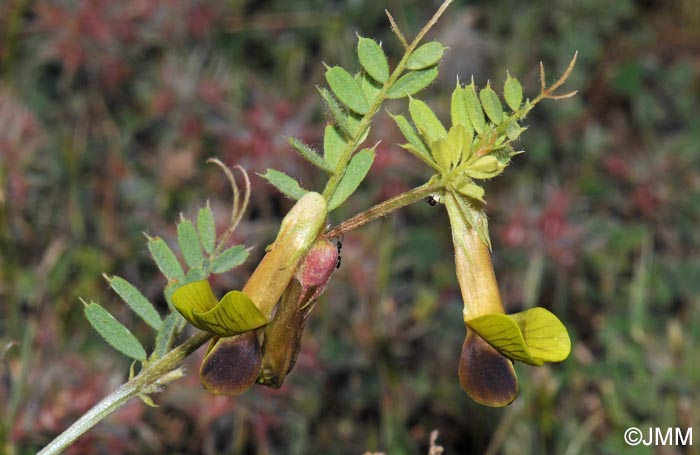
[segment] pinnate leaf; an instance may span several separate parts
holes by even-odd
[[[97,303],[92,302],[85,305],[84,312],[86,317],[94,329],[114,348],[123,354],[136,360],[142,361],[146,360],[146,353],[144,348],[135,336],[121,323],[114,318],[110,313]]]

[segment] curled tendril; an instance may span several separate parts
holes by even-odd
[[[225,248],[230,237],[242,219],[247,209],[250,200],[251,188],[250,180],[247,172],[241,165],[234,165],[233,170],[237,170],[241,173],[244,182],[241,202],[241,192],[237,184],[232,170],[217,158],[209,158],[206,162],[217,165],[224,173],[231,187],[233,195],[232,211],[229,226],[224,234],[220,238],[220,240],[215,250],[215,254]]]

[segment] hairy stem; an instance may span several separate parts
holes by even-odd
[[[427,183],[378,204],[365,211],[358,214],[327,231],[324,235],[329,239],[335,238],[364,225],[376,219],[387,215],[399,209],[423,199],[441,189],[441,184],[432,180]]]
[[[162,384],[160,381],[187,357],[212,338],[212,334],[205,332],[199,332],[161,358],[149,365],[135,377],[122,385],[94,406],[78,420],[41,450],[37,455],[54,455],[60,453],[79,437],[132,398]]]

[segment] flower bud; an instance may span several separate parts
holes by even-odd
[[[339,254],[336,246],[325,238],[319,237],[309,250],[301,264],[295,273],[295,276],[305,290],[313,288],[325,287],[336,268]]]

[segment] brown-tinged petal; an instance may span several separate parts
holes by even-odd
[[[497,351],[474,332],[470,330],[465,339],[460,357],[458,373],[462,387],[470,397],[480,404],[493,407],[501,407],[509,404],[518,396],[518,386],[517,377],[512,362]]]
[[[250,331],[245,333],[231,337],[216,339],[212,341],[201,367],[200,372],[201,381],[205,388],[216,395],[236,395],[245,391],[253,385],[259,373],[262,361],[262,355],[255,331]]]

